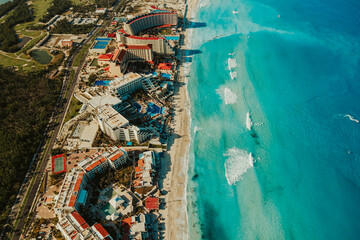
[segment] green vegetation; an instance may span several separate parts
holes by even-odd
[[[41,225],[41,224],[45,224],[46,222],[46,220],[42,218],[40,219],[35,219],[34,223],[34,227],[32,233],[31,232],[31,237],[34,238],[38,237]]]
[[[13,55],[6,55],[0,54],[0,65],[7,67],[16,66],[23,70],[30,70],[35,68],[38,69],[44,69],[44,66],[43,66],[35,61],[28,61],[25,59],[18,59]]]
[[[34,22],[37,23],[46,15],[48,10],[52,5],[55,0],[32,0],[32,7],[34,14]]]
[[[73,66],[75,67],[80,65],[82,59],[85,54],[90,47],[91,46],[90,44],[86,44],[80,51],[75,58],[73,62]]]
[[[105,134],[99,129],[94,140],[92,144],[92,147],[98,147],[109,146],[116,145],[116,142],[114,141],[109,137]]]
[[[51,185],[55,185],[62,181],[64,179],[65,175],[65,173],[60,173],[62,174],[51,175],[50,177]]]
[[[60,1],[53,1],[53,3],[47,10],[47,14],[43,16],[40,20],[41,22],[45,23],[47,22],[56,15],[60,15],[67,11],[71,6],[72,8],[72,2],[69,0],[62,0]]]
[[[2,114],[0,116],[0,163],[2,167],[0,169],[0,202],[2,203],[0,207],[0,228],[1,230],[11,208],[28,168],[30,162],[40,142],[54,106],[61,86],[61,80],[57,79],[51,80],[46,77],[47,72],[43,71],[24,73],[17,73],[12,70],[0,67],[0,102],[0,110]]]
[[[47,33],[44,33],[39,36],[33,39],[29,42],[18,52],[19,54],[24,53],[25,53],[37,44],[46,34]]]
[[[114,170],[109,168],[108,173],[100,175],[96,175],[94,179],[95,186],[96,185],[98,185],[100,189],[104,189],[112,183],[119,183],[128,186],[129,184],[132,179],[132,175],[133,169],[132,165],[128,165],[124,167],[117,170]]]
[[[60,231],[59,229],[58,231],[58,229],[54,227],[53,229],[52,227],[52,232],[54,237],[58,240],[64,240],[65,239],[62,235]]]
[[[95,0],[95,4],[100,8],[104,8],[111,7],[118,1],[116,0]]]
[[[17,45],[19,41],[18,37],[14,29],[15,25],[22,23],[27,22],[32,20],[32,16],[30,11],[27,5],[25,0],[19,2],[15,9],[8,15],[5,21],[1,24],[0,25],[0,49],[7,52],[15,52],[19,50],[19,48]]]
[[[68,110],[64,121],[65,123],[77,115],[82,106],[82,102],[81,102],[74,97],[73,97],[70,103],[69,108]]]
[[[76,5],[74,6],[72,11],[75,12],[81,13],[85,13],[94,12],[96,10],[96,6],[95,4],[91,4],[89,5]]]
[[[51,62],[53,58],[54,57],[47,52],[49,51],[43,50],[33,50],[29,53],[32,58],[41,64],[45,65]]]
[[[85,34],[90,32],[95,26],[95,24],[94,24],[75,25],[70,23],[65,19],[63,19],[58,22],[57,23],[55,27],[52,31],[52,33],[59,34]]]
[[[89,77],[88,79],[87,86],[92,86],[94,84],[98,77],[97,76],[95,73],[92,73]]]
[[[4,16],[6,14],[10,11],[20,2],[22,1],[20,0],[15,0],[1,4],[0,5],[0,17]]]

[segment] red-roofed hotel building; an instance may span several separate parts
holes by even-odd
[[[124,164],[128,161],[128,156],[127,152],[123,149],[121,148],[113,147],[108,151],[102,154],[98,153],[96,153],[80,162],[79,163],[78,165],[85,171],[87,176],[91,179],[97,174],[101,174],[107,171],[110,167],[114,169],[116,169],[120,166]]]
[[[147,29],[155,27],[168,26],[176,26],[178,22],[177,12],[173,11],[174,12],[151,13],[140,15],[134,18],[129,20],[124,24],[124,28],[117,31],[116,35],[117,41],[123,44],[134,45],[146,45],[151,44],[153,52],[160,54],[170,55],[174,54],[174,50],[166,40],[165,38],[161,37],[157,37],[153,36],[147,37],[135,36],[140,32]]]

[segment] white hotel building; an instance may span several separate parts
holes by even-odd
[[[138,127],[131,125],[128,120],[119,113],[112,107],[109,105],[105,105],[97,109],[97,113],[96,118],[102,131],[115,141],[133,141],[142,142],[146,140],[146,139],[150,137],[148,131],[141,131]]]

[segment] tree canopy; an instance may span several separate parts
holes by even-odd
[[[0,172],[0,229],[1,229],[17,194],[33,156],[41,140],[53,109],[61,86],[61,79],[47,79],[47,72],[18,73],[12,70],[0,67],[0,164],[1,165]]]

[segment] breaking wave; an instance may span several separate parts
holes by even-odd
[[[246,119],[246,126],[248,130],[251,130],[253,123],[250,117],[250,114],[251,113],[247,112]]]
[[[360,123],[360,121],[352,116],[348,114],[344,115],[344,117],[346,117],[350,119],[352,121],[358,123]]]
[[[226,87],[224,90],[224,98],[225,104],[232,104],[236,103],[237,99],[237,95],[233,92],[232,93],[231,89]]]
[[[203,129],[200,127],[195,126],[193,132],[194,134]]]
[[[237,76],[237,72],[235,71],[230,71],[230,76],[232,80],[236,78]]]
[[[247,152],[247,151],[234,147],[232,148],[227,150],[227,151],[224,155],[224,156],[228,157],[225,163],[225,174],[227,181],[229,185],[233,185],[242,178],[242,175],[248,171],[248,169],[252,168],[253,166],[253,159],[252,154]]]
[[[234,68],[237,67],[237,63],[235,58],[228,58],[228,68],[230,71]]]
[[[211,4],[210,0],[201,0],[199,3],[199,7],[202,8],[210,5]]]

